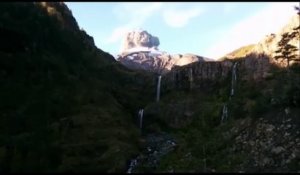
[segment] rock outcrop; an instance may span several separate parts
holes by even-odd
[[[293,32],[293,29],[299,26],[300,24],[300,16],[295,14],[281,30],[274,34],[274,33],[268,35],[256,44],[242,47],[226,55],[225,57],[229,59],[236,59],[242,57],[244,57],[250,54],[258,54],[256,55],[264,54],[270,57],[270,62],[277,65],[281,67],[283,67],[287,66],[287,62],[286,61],[281,59],[275,60],[274,57],[278,54],[274,51],[279,50],[278,43],[281,39],[283,34],[288,32],[289,33]],[[300,46],[300,41],[299,37],[295,37],[288,43],[298,48],[298,50],[296,54],[299,55],[300,51],[299,52]],[[290,63],[293,64],[293,62]]]
[[[118,56],[117,60],[127,67],[133,69],[140,69],[161,74],[164,74],[168,72],[175,66],[181,66],[189,64],[195,62],[201,62],[206,61],[211,59],[198,56],[194,54],[177,54],[171,55],[165,52],[159,50],[158,47],[160,43],[159,38],[150,34],[144,30],[139,30],[137,31],[133,31],[128,33],[125,38],[124,42],[122,46],[120,55]]]
[[[287,33],[287,32],[290,33],[292,32],[294,28],[298,27],[300,24],[300,16],[298,15],[294,15],[289,21],[277,34],[272,34],[268,35],[263,39],[253,48],[253,52],[258,53],[264,53],[273,58],[277,55],[275,51],[279,49],[277,43],[281,40],[282,36],[282,34]],[[300,43],[300,38],[295,37],[295,38],[288,43],[298,48],[297,54],[299,55]],[[271,62],[272,62],[282,67],[288,66],[287,65],[286,61],[279,59],[278,60],[272,59]]]
[[[156,54],[156,55],[150,52],[135,52],[131,54],[129,54],[119,59],[120,62],[127,67],[131,68],[132,69],[142,69],[147,71],[154,72],[161,74],[165,74],[171,70],[173,66],[181,66],[195,62],[200,62],[205,61],[204,58],[194,55],[175,55],[175,56],[167,54],[161,53],[163,54]]]

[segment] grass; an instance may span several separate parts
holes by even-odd
[[[240,58],[244,57],[252,52],[253,52],[253,50],[255,46],[255,44],[251,44],[251,45],[244,46],[237,49],[233,51],[228,54],[226,54],[226,56],[221,57],[220,60],[224,60],[226,58],[232,59],[236,58]]]

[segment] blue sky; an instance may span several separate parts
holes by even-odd
[[[292,7],[300,3],[294,2],[195,2],[66,2],[81,28],[94,38],[97,47],[113,55],[118,55],[125,34],[129,31],[140,28],[146,30],[151,34],[158,37],[160,41],[159,50],[165,51],[171,54],[179,54],[191,53],[210,58],[218,58],[242,46],[259,42],[265,35],[278,32],[296,12]]]

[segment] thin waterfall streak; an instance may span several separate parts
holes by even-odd
[[[225,120],[227,120],[228,116],[228,109],[226,104],[225,111],[225,118],[224,116]]]
[[[139,112],[139,118],[140,124],[139,122],[140,129],[142,129],[143,119],[143,114],[144,110],[142,109],[140,109]]]
[[[233,96],[234,94],[234,90],[236,82],[237,77],[236,76],[236,72],[237,62],[235,62],[232,69],[232,76],[231,87],[231,91],[230,96]]]
[[[237,83],[236,84],[237,80],[237,76],[236,72],[237,64],[239,63],[235,62],[232,68],[231,84],[231,86],[229,100],[230,101],[232,97],[233,96],[235,91],[235,87]],[[222,123],[227,120],[228,120],[228,108],[226,102],[223,106],[221,119],[221,123]]]
[[[132,169],[137,165],[137,161],[138,160],[134,159],[130,161],[130,166],[128,170],[127,171],[128,174],[132,173]]]
[[[193,81],[193,71],[191,67],[189,70],[189,80],[192,81]]]
[[[160,93],[161,79],[161,75],[159,75],[158,78],[157,88],[156,101],[159,102],[160,98]]]
[[[228,112],[227,107],[226,103],[225,105],[224,103],[223,107],[221,119],[221,123],[223,123],[225,119],[227,119]]]

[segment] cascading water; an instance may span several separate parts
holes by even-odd
[[[140,129],[142,129],[143,119],[143,117],[144,109],[140,109],[138,113],[139,117],[139,125]]]
[[[232,73],[231,89],[230,97],[231,96],[235,95],[234,94],[234,89],[236,82],[237,78],[236,73],[237,62],[235,62],[233,66]]]
[[[144,137],[146,145],[143,146],[143,150],[139,155],[132,159],[131,159],[126,172],[129,173],[141,173],[139,168],[147,167],[152,169],[155,170],[159,164],[160,160],[167,154],[168,154],[174,150],[177,145],[177,144],[174,138],[168,134],[164,132],[159,132],[161,133],[155,133],[149,134],[145,137]]]
[[[132,159],[130,162],[129,169],[128,167],[127,173],[132,173],[133,168],[137,165],[137,159]]]
[[[231,98],[234,94],[237,78],[236,70],[237,66],[237,64],[239,63],[235,62],[232,68],[232,74],[231,85],[231,89],[230,93],[229,100],[231,100]],[[221,119],[221,123],[223,123],[226,119],[227,121],[228,115],[228,109],[227,104],[226,102],[223,106]]]
[[[139,157],[135,157],[137,158],[131,159],[129,167],[127,171],[127,173],[132,173],[133,169],[138,165],[138,161]],[[139,121],[139,126],[142,131],[143,121],[143,117],[144,109],[140,109],[138,113]]]
[[[222,112],[221,123],[223,123],[226,119],[227,121],[228,115],[228,111],[227,104],[225,104],[224,103]]]
[[[157,88],[156,101],[159,102],[160,97],[160,93],[161,79],[161,75],[159,75],[158,78]]]

